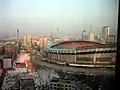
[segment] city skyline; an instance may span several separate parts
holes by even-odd
[[[53,35],[63,35],[80,36],[80,35],[84,29],[85,30],[89,33],[90,27],[88,26],[92,25],[93,26],[93,30],[95,33],[101,34],[102,30],[102,27],[107,25],[110,26],[110,33],[116,34],[117,27],[118,13],[118,0],[90,0],[92,1],[86,0],[64,0],[66,1],[58,0],[35,0],[37,1],[29,0],[11,0],[7,1],[3,0],[0,0],[1,1],[0,6],[0,13],[1,11],[0,20],[0,29],[2,36],[3,34],[12,35],[16,35],[16,33],[17,27],[20,31],[20,34],[26,35],[24,34],[37,35],[50,35],[51,32],[55,34]],[[59,31],[56,29],[59,28]]]

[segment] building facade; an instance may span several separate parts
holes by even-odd
[[[103,28],[102,35],[103,39],[104,37],[105,43],[107,40],[108,35],[110,35],[110,27],[108,26],[104,26]]]
[[[91,88],[85,84],[84,83],[80,83],[73,81],[67,80],[63,79],[65,80],[61,79],[56,79],[58,80],[51,80],[49,87],[49,90],[92,90],[92,88]]]
[[[86,31],[84,30],[83,29],[82,36],[82,40],[84,41],[88,41],[88,35]]]
[[[111,45],[107,44],[99,44],[90,42],[92,43],[86,43],[89,41],[85,41],[83,42],[79,42],[76,46],[75,42],[73,42],[66,44],[68,43],[64,44],[61,44],[57,46],[54,45],[49,48],[45,50],[47,52],[47,56],[46,57],[50,59],[48,60],[58,63],[70,63],[68,64],[72,66],[76,66],[93,67],[98,67],[102,68],[101,67],[105,68],[110,67],[108,68],[113,67],[114,64],[115,66],[116,56],[116,46],[115,44]],[[69,47],[71,46],[72,48]],[[64,45],[64,49],[63,47]],[[73,47],[74,45],[74,49]]]
[[[94,41],[94,34],[92,26],[90,26],[90,30],[89,41]]]
[[[106,43],[115,43],[115,40],[116,36],[114,35],[108,35]]]

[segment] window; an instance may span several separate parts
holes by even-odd
[[[61,87],[64,87],[64,85],[61,85]]]
[[[52,90],[52,87],[49,88]]]
[[[68,87],[68,85],[65,85],[65,87]]]
[[[68,88],[65,88],[65,90],[68,90]]]
[[[86,89],[89,90],[89,88]]]
[[[71,87],[74,88],[74,86]]]
[[[57,87],[60,87],[60,84],[57,84]]]
[[[50,84],[51,87],[53,84]]]

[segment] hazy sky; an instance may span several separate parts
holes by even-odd
[[[45,35],[50,35],[50,33],[54,33],[56,35],[74,35],[78,36],[84,29],[89,32],[89,28],[90,24],[91,24],[95,33],[101,33],[103,25],[109,25],[111,28],[111,33],[116,33],[117,24],[118,16],[118,0],[0,0],[0,32],[2,35],[6,33],[8,35],[15,35],[17,27],[18,29],[19,27],[21,36],[22,34]],[[60,29],[58,33],[57,30],[58,27]]]

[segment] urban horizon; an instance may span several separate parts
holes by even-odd
[[[86,30],[89,34],[90,29],[90,25],[92,25],[93,29],[95,35],[101,34],[103,26],[110,26],[110,33],[112,34],[116,34],[117,32],[118,12],[118,0],[101,0],[97,1],[95,0],[89,1],[91,2],[85,0],[81,1],[77,0],[73,1],[72,0],[68,2],[69,1],[59,1],[61,0],[55,1],[53,0],[50,2],[47,0],[43,1],[34,1],[28,0],[29,4],[28,5],[27,0],[25,1],[18,1],[10,0],[10,2],[8,2],[1,0],[2,2],[0,6],[0,12],[2,13],[0,16],[1,21],[0,22],[1,25],[0,26],[1,35],[15,36],[16,34],[16,29],[18,28],[20,31],[20,35],[34,35],[50,36],[51,34],[57,36],[80,36],[81,32],[84,30]],[[48,2],[50,3],[48,4],[47,4]],[[59,29],[59,31],[56,30]]]

